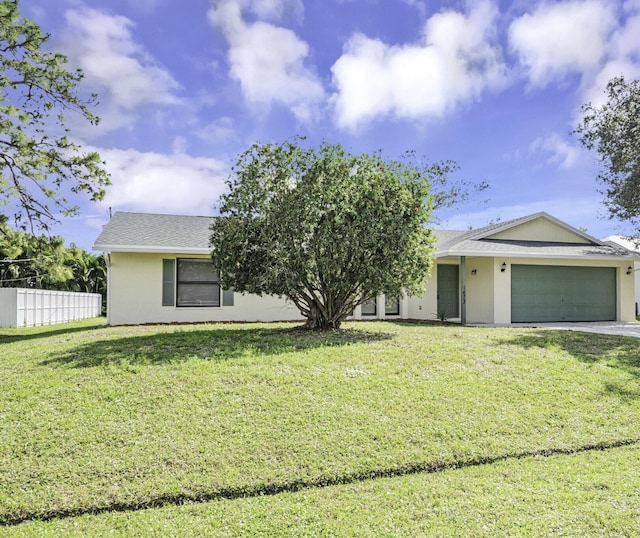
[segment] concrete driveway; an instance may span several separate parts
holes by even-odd
[[[515,323],[511,325],[514,327],[530,327],[554,329],[578,331],[635,337],[640,339],[640,322],[557,322],[553,323]]]

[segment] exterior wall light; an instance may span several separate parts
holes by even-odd
[[[505,272],[507,267],[507,266],[506,262],[503,262],[501,266],[501,272]]]
[[[631,275],[633,271],[633,269],[630,265],[627,269],[626,273],[627,275]]]
[[[476,269],[472,269],[471,271],[471,275],[475,275],[477,274],[477,270]]]

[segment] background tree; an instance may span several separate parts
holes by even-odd
[[[455,165],[449,162],[429,166],[416,164],[412,158],[401,161],[384,159],[379,153],[368,155],[349,155],[338,145],[324,144],[317,150],[303,148],[294,141],[281,144],[255,145],[241,155],[228,182],[229,192],[221,197],[220,218],[215,219],[211,229],[212,261],[219,272],[223,287],[231,287],[240,292],[282,295],[291,300],[305,317],[309,328],[337,328],[358,304],[381,293],[396,297],[404,293],[421,293],[432,263],[434,238],[427,226],[431,220],[432,201],[429,184],[434,180],[442,184]],[[456,195],[454,190],[444,191],[440,203],[445,203]]]
[[[610,217],[631,222],[640,236],[640,84],[639,80],[626,81],[622,76],[610,80],[606,87],[607,101],[598,108],[590,103],[583,105],[582,110],[584,115],[581,123],[576,130],[583,145],[588,149],[597,151],[601,166],[598,179],[605,187],[605,205],[609,212]]]
[[[80,70],[71,72],[65,69],[67,59],[64,55],[42,51],[48,39],[34,22],[20,16],[18,0],[1,0],[0,8],[0,203],[11,206],[19,226],[29,225],[33,232],[34,227],[43,229],[56,220],[55,213],[71,214],[77,211],[77,207],[70,205],[64,191],[76,193],[85,192],[93,201],[104,197],[104,189],[109,183],[109,177],[98,154],[94,152],[85,152],[67,137],[69,131],[65,124],[65,112],[77,113],[94,125],[99,121],[88,108],[95,103],[95,95],[83,100],[77,93],[77,86],[83,76]]]
[[[70,268],[72,273],[72,278],[63,284],[64,290],[89,293],[100,293],[104,295],[106,291],[107,273],[105,260],[103,255],[94,255],[76,246],[72,245],[67,250],[64,265]]]
[[[63,238],[58,236],[36,235],[13,229],[7,225],[5,216],[0,221],[0,287],[15,287],[97,293],[103,295],[103,306],[106,300],[106,265],[103,255],[96,256],[75,246],[65,247]]]

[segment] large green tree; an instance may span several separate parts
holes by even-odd
[[[18,0],[0,0],[0,203],[12,210],[20,226],[45,229],[56,220],[56,213],[71,214],[77,212],[77,207],[68,201],[67,193],[85,193],[91,200],[100,200],[104,195],[104,189],[109,183],[109,177],[98,153],[85,151],[68,137],[69,131],[65,121],[65,114],[71,112],[93,124],[99,121],[89,108],[95,103],[95,96],[82,97],[77,89],[82,76],[81,70],[71,71],[66,69],[67,58],[61,54],[42,50],[49,39],[34,22],[20,16]]]
[[[609,81],[606,88],[607,100],[602,106],[595,106],[589,103],[582,106],[583,118],[576,131],[583,145],[588,149],[597,151],[601,166],[597,179],[604,185],[605,203],[610,217],[631,222],[640,236],[640,80],[627,81],[622,77],[617,77]]]
[[[103,298],[103,311],[106,306],[107,273],[105,260],[102,255],[96,256],[74,245],[66,248],[63,238],[58,236],[53,237],[43,234],[37,235],[13,229],[6,223],[6,217],[0,216],[0,287],[15,287],[95,293],[100,293]]]
[[[0,221],[0,287],[31,287],[42,289],[47,287],[51,289],[71,279],[73,275],[71,268],[66,265],[67,254],[63,239],[59,237],[51,237],[44,235],[34,235],[10,228],[3,217]]]
[[[309,328],[337,328],[356,306],[381,293],[396,297],[404,293],[418,293],[422,291],[432,263],[434,238],[429,228],[433,199],[429,194],[432,180],[442,184],[455,164],[446,162],[433,165],[415,164],[414,159],[386,160],[380,153],[355,155],[345,152],[341,146],[325,143],[317,149],[305,148],[297,140],[280,144],[256,144],[240,156],[228,182],[228,193],[221,197],[220,218],[215,219],[211,229],[212,260],[220,275],[222,285],[240,292],[281,295],[291,300],[305,317]],[[439,203],[444,204],[458,194],[456,189],[440,192]]]

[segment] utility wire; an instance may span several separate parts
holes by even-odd
[[[10,279],[0,279],[0,283],[21,281],[35,279],[43,276],[38,274],[39,275],[34,275],[26,277]]]
[[[43,259],[50,259],[55,257],[51,255],[46,255],[48,256],[43,256],[39,258],[16,259],[13,260],[9,259],[4,259],[0,260],[0,263],[24,263],[28,262],[39,261]]]

